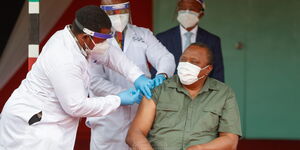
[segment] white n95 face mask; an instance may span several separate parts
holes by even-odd
[[[205,69],[209,66],[207,66],[202,69],[199,67],[188,62],[179,62],[179,64],[177,68],[178,75],[181,83],[185,85],[190,85],[201,79],[205,77],[205,75],[199,78],[198,77],[200,71]]]
[[[96,54],[96,55],[100,54],[104,54],[109,48],[110,46],[108,41],[106,39],[104,42],[97,44],[96,44],[93,42],[95,46],[94,47],[92,50],[88,47],[86,43],[85,42],[86,49],[84,50],[88,53],[86,54],[92,55]]]
[[[184,10],[179,10],[178,13],[177,19],[180,24],[185,28],[193,27],[195,25],[199,22],[199,13],[195,12],[196,11]]]
[[[115,30],[118,32],[122,32],[124,30],[128,23],[129,19],[129,13],[124,13],[126,14],[119,14],[113,15],[109,15],[110,21],[111,19],[112,26],[114,29]]]

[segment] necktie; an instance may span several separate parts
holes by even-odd
[[[116,33],[115,37],[121,49],[123,49],[122,44],[123,40],[123,36],[122,32],[116,32]]]
[[[191,36],[194,34],[191,32],[186,32],[185,34],[184,32],[185,39],[184,48],[183,46],[184,50],[191,44]]]

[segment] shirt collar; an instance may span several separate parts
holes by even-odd
[[[185,33],[188,32],[182,25],[178,25],[180,26],[180,32],[181,36],[184,36]],[[194,33],[192,34],[195,35],[196,35],[198,28],[197,24],[190,32]]]

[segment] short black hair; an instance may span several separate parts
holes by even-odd
[[[98,32],[103,28],[107,28],[110,29],[112,25],[110,20],[106,13],[99,7],[94,5],[90,5],[83,7],[76,11],[75,18],[72,24],[72,31],[73,31],[75,35],[80,34],[81,34],[84,32],[76,25],[75,20],[75,19],[84,27],[88,29],[93,31]]]
[[[207,51],[208,57],[207,55],[208,59],[208,63],[209,65],[213,65],[213,60],[214,62],[213,57],[214,59],[213,53],[209,46],[203,43],[199,42],[195,42],[195,43],[190,44],[190,46],[195,46],[206,49]]]

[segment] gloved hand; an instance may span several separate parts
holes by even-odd
[[[162,74],[158,74],[154,77],[156,78],[151,79],[154,81],[154,86],[156,87],[162,84],[165,79],[166,81],[166,77]]]
[[[141,75],[140,77],[135,80],[134,84],[135,88],[141,91],[143,95],[145,95],[147,99],[150,99],[152,96],[151,89],[155,88],[154,87],[154,81],[148,78],[144,75]]]
[[[131,105],[135,103],[139,104],[141,102],[142,98],[142,96],[139,90],[135,90],[131,88],[118,94],[116,95],[119,96],[121,99],[121,105]]]

